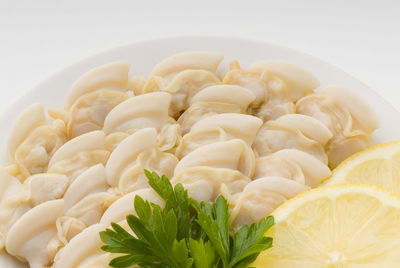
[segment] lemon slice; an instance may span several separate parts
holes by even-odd
[[[304,268],[323,267],[400,267],[400,197],[377,187],[368,185],[347,184],[334,186],[316,188],[301,195],[287,202],[273,213],[276,223],[265,235],[273,238],[273,247],[261,253],[252,266],[257,267],[277,267],[281,268],[292,267]]]
[[[389,143],[379,144],[368,148],[360,152],[355,154],[344,161],[334,170],[330,178],[329,177],[322,185],[330,185],[348,183],[352,182],[357,183],[362,183],[376,185],[398,194],[400,194],[400,142],[391,142]]]

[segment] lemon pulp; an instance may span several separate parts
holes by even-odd
[[[400,198],[376,187],[364,185],[356,185],[352,184],[318,188],[305,193],[287,202],[273,213],[277,222],[266,234],[274,239],[272,248],[261,253],[257,260],[252,265],[256,267],[342,267],[400,267]]]

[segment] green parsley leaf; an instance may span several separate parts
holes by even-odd
[[[190,222],[194,216],[193,211],[190,210],[189,202],[189,198],[187,192],[183,187],[182,184],[178,184],[173,188],[168,178],[164,174],[161,178],[157,173],[144,170],[145,174],[149,181],[149,185],[155,190],[160,197],[164,199],[166,203],[165,208],[167,210],[173,209],[177,217],[178,227],[178,233],[177,239],[180,240],[189,237],[191,232],[191,226]]]
[[[219,228],[220,234],[220,238],[225,251],[229,253],[230,244],[229,246],[230,241],[229,232],[229,206],[226,199],[222,196],[218,196],[216,202],[213,206],[215,218]]]
[[[101,248],[106,252],[123,254],[112,260],[109,265],[113,267],[128,267],[134,265],[146,268],[244,268],[251,264],[258,256],[260,252],[272,247],[272,239],[263,235],[274,223],[273,217],[262,219],[259,223],[255,223],[250,226],[244,226],[231,237],[229,233],[229,207],[225,197],[219,196],[213,204],[203,202],[199,203],[188,196],[187,192],[180,183],[173,187],[166,176],[159,176],[154,172],[144,171],[150,185],[165,201],[165,208],[144,200],[139,196],[135,196],[134,205],[137,216],[129,214],[126,218],[128,224],[135,236],[129,233],[118,224],[112,223],[110,228],[100,233],[100,238],[106,244]]]
[[[272,247],[272,238],[268,237],[264,237],[265,232],[274,224],[274,218],[271,216],[263,219],[258,223],[253,223],[250,227],[246,225],[241,228],[238,232],[234,234],[233,239],[233,245],[231,254],[230,259],[230,267],[246,267],[256,259],[260,252]]]
[[[195,240],[191,238],[190,237],[188,246],[189,246],[190,253],[193,258],[194,262],[194,266],[197,268],[210,268],[217,267],[217,256],[215,251],[210,241],[204,242],[204,240],[203,239]]]
[[[221,260],[224,267],[228,266],[229,256],[229,241],[228,218],[228,205],[226,200],[220,195],[214,205],[208,204],[210,203],[201,202],[199,206],[195,206],[198,214],[198,218],[197,221],[207,235],[208,238],[215,249]]]

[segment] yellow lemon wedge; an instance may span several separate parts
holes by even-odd
[[[265,235],[273,238],[273,247],[261,253],[257,259],[251,266],[258,267],[300,268],[333,267],[359,268],[363,267],[400,267],[400,197],[375,186],[356,184],[347,184],[334,186],[320,187],[304,193],[285,203],[273,213],[276,223]]]
[[[388,142],[390,143],[378,144],[370,147],[360,152],[355,154],[344,161],[334,170],[332,174],[322,185],[331,185],[349,183],[362,183],[376,185],[400,195],[400,142]]]

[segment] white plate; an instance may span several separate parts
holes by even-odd
[[[322,86],[334,84],[349,88],[366,100],[375,110],[380,120],[381,127],[373,135],[376,142],[383,142],[397,140],[400,135],[400,125],[392,123],[394,118],[399,118],[400,113],[376,93],[358,80],[341,70],[331,65],[309,55],[286,48],[262,42],[228,37],[177,37],[175,38],[160,39],[130,44],[113,49],[85,59],[54,74],[34,88],[8,109],[0,118],[0,161],[4,163],[5,159],[6,143],[11,125],[21,111],[29,105],[35,102],[43,103],[47,107],[55,107],[62,108],[70,86],[80,75],[96,66],[114,61],[122,60],[131,63],[131,74],[137,74],[148,75],[154,65],[162,59],[173,54],[185,51],[203,50],[221,53],[225,56],[223,63],[226,67],[230,60],[237,59],[244,67],[255,61],[269,58],[286,60],[296,63],[312,72],[319,79]],[[0,267],[27,267],[13,263],[4,254],[0,256]]]

